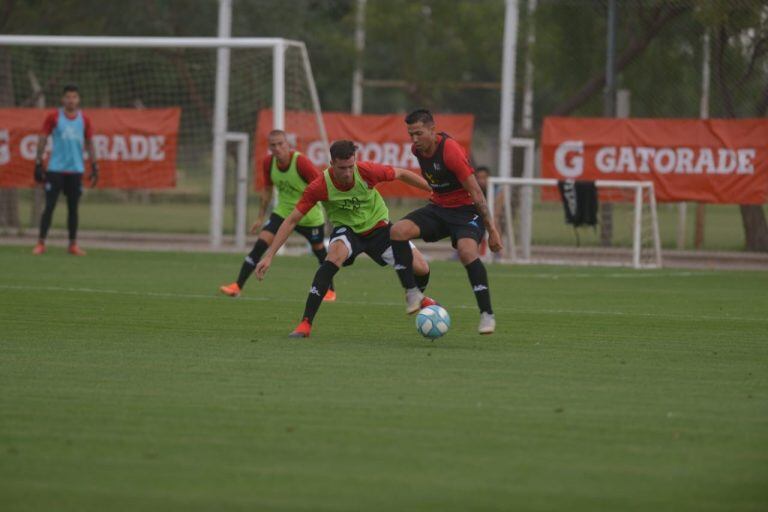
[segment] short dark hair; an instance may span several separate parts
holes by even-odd
[[[348,159],[355,155],[358,149],[354,142],[349,140],[339,140],[334,142],[330,147],[331,161]]]
[[[486,166],[477,166],[475,170],[476,174],[478,172],[484,172],[490,174],[490,169]]]
[[[79,94],[79,88],[76,84],[70,83],[65,85],[64,85],[63,89],[62,94],[65,94],[69,92],[78,92]]]
[[[287,135],[285,131],[283,130],[278,129],[274,129],[269,132],[268,137],[278,136],[282,136],[286,138],[287,140]]]
[[[413,124],[417,122],[421,122],[426,125],[434,124],[434,120],[432,114],[429,110],[425,109],[417,109],[409,113],[405,118],[405,124]]]

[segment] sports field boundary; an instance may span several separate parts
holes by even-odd
[[[86,230],[79,232],[79,240],[84,248],[145,251],[239,253],[244,251],[234,246],[234,236],[225,234],[221,248],[212,249],[207,235],[178,233],[143,233]],[[728,270],[757,270],[768,271],[768,253],[753,253],[741,251],[707,251],[673,250],[663,250],[664,267],[669,268]],[[614,266],[617,259],[630,261],[630,250],[626,248],[604,248],[548,246],[532,246],[532,264],[582,265],[602,254],[606,259],[595,266]],[[34,246],[37,234],[31,230],[18,234],[0,233],[0,246]],[[429,244],[418,244],[428,258],[437,260],[450,259],[454,253],[447,241]],[[285,245],[284,254],[299,255],[307,252],[305,241],[297,236],[292,236]],[[67,234],[65,230],[55,229],[50,231],[49,244],[54,247],[66,246]],[[249,245],[256,238],[252,234],[249,238]]]

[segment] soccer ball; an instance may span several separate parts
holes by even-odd
[[[438,305],[431,305],[420,310],[416,317],[416,323],[417,331],[426,338],[435,339],[440,337],[447,333],[450,326],[450,317],[447,311],[442,307]]]

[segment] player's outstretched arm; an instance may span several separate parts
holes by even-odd
[[[394,168],[395,172],[395,178],[411,186],[428,192],[432,191],[431,187],[423,177],[406,169],[398,168]]]
[[[462,183],[462,187],[470,194],[475,206],[482,217],[488,234],[488,244],[493,252],[499,252],[502,248],[501,239],[495,225],[493,216],[489,210],[485,197],[474,175],[470,174]]]
[[[262,258],[256,266],[255,273],[259,280],[263,280],[265,275],[271,264],[272,259],[279,249],[283,246],[287,239],[298,223],[305,215],[295,208],[288,217],[283,222],[277,232],[270,246]]]

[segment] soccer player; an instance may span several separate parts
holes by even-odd
[[[479,334],[492,334],[495,329],[495,318],[492,309],[486,270],[479,256],[479,245],[487,229],[489,237],[488,244],[493,252],[501,251],[501,241],[482,191],[476,180],[464,149],[453,139],[445,133],[437,131],[432,114],[428,110],[420,109],[412,112],[404,119],[413,144],[412,151],[417,158],[423,175],[429,183],[433,192],[429,204],[412,212],[392,226],[391,237],[397,273],[406,292],[407,312],[418,311],[423,296],[414,278],[413,257],[409,241],[418,237],[429,243],[450,237],[453,247],[457,250],[459,259],[465,267],[480,311]]]
[[[262,170],[265,186],[262,192],[260,208],[256,220],[251,228],[251,233],[261,230],[252,250],[245,258],[236,282],[219,287],[221,292],[232,297],[239,296],[246,282],[249,278],[266,250],[273,243],[274,237],[286,218],[292,211],[308,184],[321,175],[308,158],[297,151],[291,150],[284,130],[272,130],[268,136],[269,150],[271,154],[265,157],[262,163]],[[314,254],[321,265],[327,254],[324,242],[324,214],[319,205],[307,211],[295,228],[309,243]],[[278,202],[267,222],[261,226],[268,207],[272,199],[273,187],[278,188]],[[324,297],[325,301],[335,301],[336,295],[332,283]]]
[[[77,245],[78,214],[79,201],[82,194],[82,179],[85,169],[83,154],[84,145],[90,158],[91,172],[89,178],[91,186],[95,187],[98,181],[98,167],[92,141],[92,126],[90,120],[79,110],[80,100],[79,90],[76,85],[70,84],[63,87],[62,108],[50,113],[45,119],[38,141],[34,172],[34,178],[37,183],[44,183],[45,195],[45,206],[41,219],[38,241],[32,253],[39,256],[47,251],[45,243],[59,194],[63,191],[67,198],[69,243],[68,253],[83,257],[86,253]],[[49,135],[53,137],[53,146],[47,169],[43,168],[43,156]]]
[[[407,170],[356,160],[357,147],[350,140],[340,140],[333,143],[330,148],[331,166],[306,188],[301,198],[276,234],[272,244],[256,267],[256,276],[262,280],[271,264],[272,259],[287,238],[292,229],[318,202],[322,202],[333,226],[327,257],[316,273],[309,292],[302,321],[289,337],[309,337],[313,320],[321,304],[321,300],[331,281],[341,266],[351,266],[358,254],[365,253],[381,266],[394,265],[389,234],[390,226],[388,210],[380,193],[374,188],[377,183],[398,179],[412,186],[425,190],[431,189],[423,178]],[[420,252],[413,247],[412,255],[416,286],[423,292],[429,280],[429,267]],[[436,303],[430,299],[424,297],[424,306]]]

